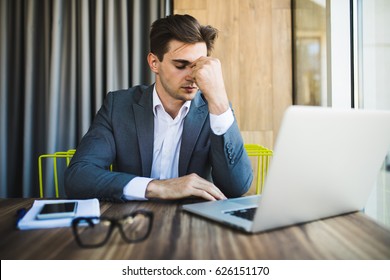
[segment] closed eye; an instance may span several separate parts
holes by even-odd
[[[175,59],[172,61],[174,65],[177,69],[182,70],[184,69],[191,64],[191,62],[186,60],[180,59]]]

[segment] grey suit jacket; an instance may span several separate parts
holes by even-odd
[[[73,158],[65,173],[65,188],[68,198],[98,198],[102,200],[117,201],[122,201],[123,189],[128,182],[137,176],[150,177],[153,157],[154,127],[153,103],[152,99],[153,85],[148,87],[144,86],[138,86],[125,90],[111,92],[106,96],[104,104],[97,114],[90,128],[81,141]],[[192,102],[184,123],[179,159],[179,176],[194,173],[214,183],[227,197],[237,197],[248,191],[253,178],[253,174],[250,161],[244,148],[242,138],[235,119],[233,124],[224,135],[218,136],[213,133],[210,127],[209,115],[207,102],[199,91]],[[114,163],[114,172],[109,172],[109,166]]]

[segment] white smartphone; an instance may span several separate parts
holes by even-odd
[[[62,203],[50,203],[44,204],[43,208],[41,210],[37,215],[37,219],[43,220],[44,219],[50,219],[69,218],[74,217],[76,213],[77,207],[77,202],[64,202]]]

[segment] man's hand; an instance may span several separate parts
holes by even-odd
[[[173,199],[179,199],[193,196],[202,198],[208,200],[214,200],[227,199],[224,195],[215,185],[208,181],[200,177],[196,174],[191,174],[182,177],[170,179],[162,180],[154,180],[149,183],[146,190],[146,198]]]
[[[229,109],[229,104],[227,94],[225,88],[222,72],[221,64],[219,60],[215,58],[209,57],[201,57],[191,63],[190,67],[193,69],[192,76],[194,81],[199,88],[203,93],[208,102],[209,110],[211,114],[219,115],[225,112]]]

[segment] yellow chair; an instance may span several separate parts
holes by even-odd
[[[58,174],[58,170],[57,159],[61,158],[66,160],[66,166],[68,166],[76,150],[72,149],[71,150],[58,152],[51,154],[44,154],[39,156],[38,161],[39,183],[40,198],[44,198],[43,187],[43,178],[42,163],[43,159],[50,159],[50,157],[53,161],[53,173],[54,179],[55,193],[55,197],[59,199],[59,191]]]
[[[244,144],[244,148],[246,149],[248,156],[253,157],[257,157],[257,169],[256,176],[257,174],[256,187],[256,194],[260,194],[262,193],[265,181],[265,178],[267,174],[270,162],[270,160],[273,154],[273,151],[262,146],[257,144]]]
[[[58,181],[59,174],[57,159],[65,159],[66,161],[66,165],[67,167],[70,163],[71,158],[72,158],[76,151],[75,149],[71,149],[67,151],[54,152],[56,153],[50,154],[44,154],[40,156],[39,157],[38,162],[39,182],[39,186],[40,198],[44,198],[43,183],[43,170],[42,165],[43,159],[50,159],[50,157],[53,161],[53,172],[55,192],[55,197],[59,199],[59,179]],[[110,167],[110,171],[113,171],[113,164],[111,164]]]

